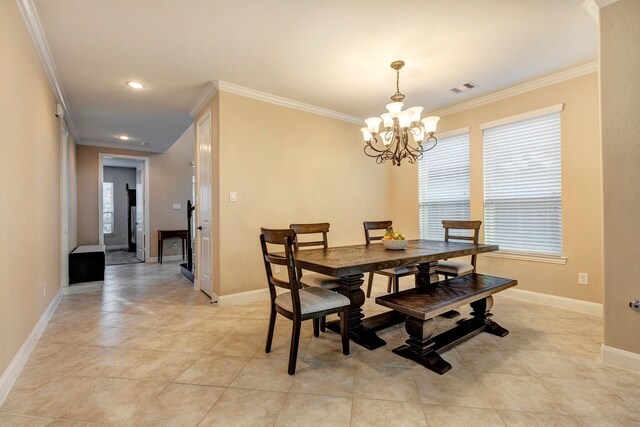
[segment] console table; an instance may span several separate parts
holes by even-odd
[[[188,234],[188,230],[158,230],[158,261],[161,265],[163,256],[163,241],[166,239],[181,238],[182,255],[183,261],[185,257],[186,246],[186,242]]]

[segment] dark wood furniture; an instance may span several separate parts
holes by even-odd
[[[294,243],[294,248],[297,252],[300,248],[319,247],[328,249],[328,239],[327,235],[330,227],[330,223],[311,223],[309,224],[291,224],[290,227],[295,232]],[[320,273],[303,273],[302,268],[297,268],[298,277],[303,286],[319,286],[328,289],[334,289],[338,287],[337,278],[332,276],[328,276]],[[320,240],[305,240],[300,236],[318,235],[319,233],[322,236]]]
[[[387,290],[389,294],[392,290],[397,293],[399,290],[399,279],[406,276],[415,275],[418,269],[414,266],[403,266],[390,269],[387,269],[369,273],[368,279],[367,292],[366,297],[370,298],[375,273],[388,277]],[[392,221],[389,220],[385,221],[367,221],[363,222],[365,237],[365,241],[367,245],[374,241],[382,241],[383,235],[372,236],[370,232],[378,230],[385,230],[392,226]]]
[[[187,200],[187,237],[186,241],[187,255],[187,262],[181,264],[181,270],[182,274],[192,282],[194,282],[193,253],[192,235],[193,229],[193,212],[195,209],[195,205],[192,204],[191,200]]]
[[[483,221],[462,221],[444,220],[442,223],[445,230],[444,241],[469,241],[475,244],[478,243],[480,227]],[[475,272],[477,255],[471,255],[471,264],[455,261],[446,260],[440,261],[436,270],[437,273],[446,277],[446,278],[459,276]],[[456,232],[463,230],[472,230],[471,236],[460,235],[452,234],[452,231]]]
[[[130,190],[128,182],[126,183],[126,187],[128,207],[127,213],[128,227],[128,252],[136,252],[136,242],[135,217],[136,197],[136,192],[135,188]]]
[[[393,352],[414,361],[439,374],[443,374],[451,369],[451,365],[439,356],[438,352],[443,352],[452,346],[484,331],[504,338],[509,332],[490,319],[493,302],[492,294],[517,285],[516,280],[472,273],[452,279],[376,298],[376,303],[390,308],[407,316],[405,327],[409,337],[405,344],[393,350]],[[435,326],[434,317],[469,303],[473,309],[471,319],[462,320],[453,328],[434,336]]]
[[[497,245],[488,245],[422,240],[411,240],[405,250],[397,251],[390,251],[378,244],[348,246],[323,249],[299,250],[295,256],[296,267],[332,276],[339,277],[340,287],[337,291],[350,299],[351,303],[349,310],[349,335],[353,341],[368,349],[375,349],[387,344],[384,340],[377,336],[376,331],[404,321],[406,316],[393,311],[365,318],[361,308],[365,301],[365,295],[362,289],[364,273],[409,265],[417,265],[416,285],[428,285],[439,280],[434,268],[438,260],[499,250]],[[339,329],[335,322],[328,322],[327,327],[334,331]]]
[[[340,330],[343,354],[349,355],[348,321],[349,299],[338,293],[319,287],[302,288],[298,279],[295,265],[293,244],[295,235],[292,229],[277,230],[261,228],[260,240],[270,295],[270,314],[267,339],[264,352],[269,353],[271,349],[277,312],[293,322],[288,372],[292,376],[295,372],[301,325],[302,321],[312,319],[314,326],[314,336],[319,336],[319,319],[329,314],[340,313]],[[288,281],[282,280],[273,275],[271,264],[287,266]],[[284,246],[284,256],[269,252],[267,244]],[[287,293],[276,294],[276,287],[287,289]]]
[[[183,261],[185,258],[185,250],[186,242],[189,237],[189,230],[158,230],[158,262],[162,265],[163,251],[163,241],[167,239],[180,238],[181,240],[182,255]]]
[[[104,280],[105,262],[105,245],[87,245],[76,247],[69,255],[69,284],[72,284]]]

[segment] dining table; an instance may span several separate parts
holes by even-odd
[[[365,318],[362,308],[365,301],[365,294],[362,288],[364,281],[364,273],[405,266],[416,265],[415,287],[428,286],[440,281],[435,269],[439,260],[467,256],[499,250],[498,245],[451,242],[418,239],[409,241],[407,247],[402,250],[388,250],[380,243],[363,244],[319,249],[298,250],[295,254],[296,267],[309,271],[336,277],[339,287],[335,290],[350,299],[349,316],[349,336],[352,341],[370,350],[384,346],[386,343],[376,332],[406,320],[406,317],[393,310]],[[339,333],[338,321],[327,322],[327,328]]]

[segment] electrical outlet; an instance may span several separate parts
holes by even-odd
[[[236,202],[237,200],[237,192],[233,191],[230,191],[229,198],[230,202]]]
[[[578,283],[582,285],[588,285],[588,273],[578,273]]]
[[[46,286],[46,282],[43,282],[43,296],[46,296],[46,292],[47,288]]]
[[[177,243],[174,242],[172,246],[174,249],[177,249]]]
[[[274,273],[276,273],[276,274],[281,272],[280,266],[279,265],[275,265],[274,268]]]
[[[635,300],[637,301],[633,301],[629,302],[629,307],[637,311],[640,311],[640,300]]]

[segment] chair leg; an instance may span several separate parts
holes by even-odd
[[[314,318],[312,319],[313,325],[313,331],[314,337],[319,337],[320,330],[320,318]]]
[[[393,278],[391,277],[388,278],[387,289],[387,293],[391,293],[392,288],[392,284]]]
[[[271,350],[272,343],[275,326],[276,318],[277,313],[276,313],[274,305],[272,303],[271,307],[271,311],[269,321],[267,339],[265,347],[265,353],[269,353]]]
[[[320,332],[323,332],[323,334],[326,330],[326,316],[322,316],[320,319]]]
[[[340,313],[340,328],[342,345],[343,355],[349,355],[350,351],[349,346],[349,323],[348,319],[349,315],[349,310],[347,308]]]
[[[393,279],[393,285],[394,293],[398,293],[399,291],[399,278],[398,276],[394,276]]]
[[[367,298],[370,298],[371,296],[372,286],[373,282],[374,274],[373,272],[369,272],[368,280],[367,293]]]
[[[294,375],[296,369],[297,357],[299,342],[301,326],[301,319],[294,319],[293,324],[290,350],[288,370],[289,375]]]

